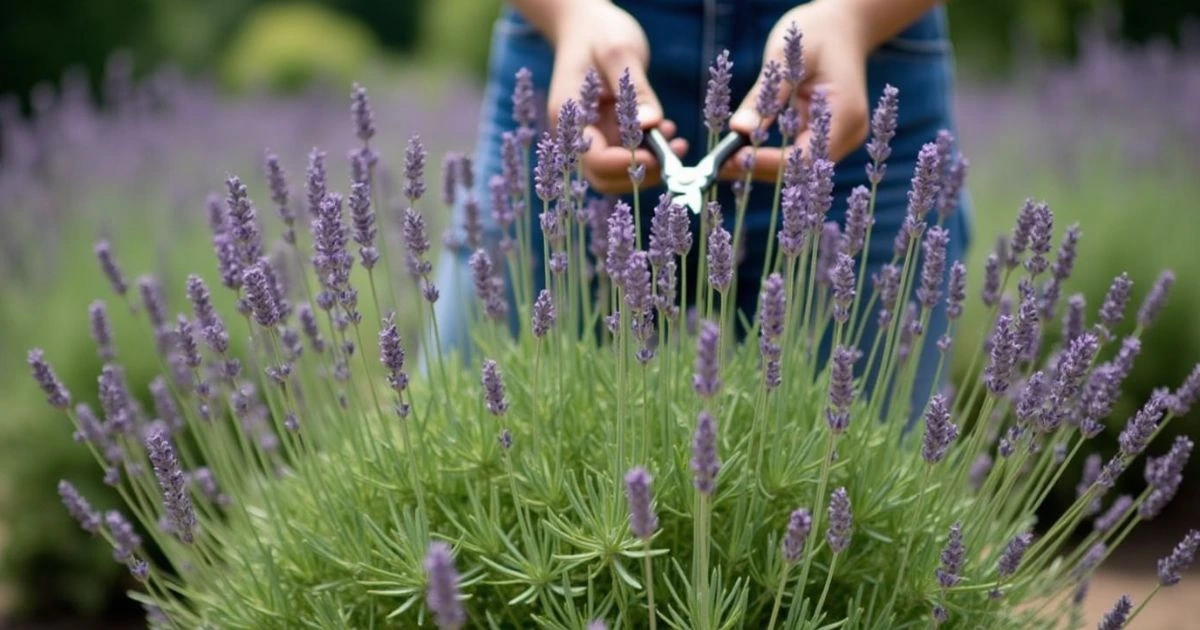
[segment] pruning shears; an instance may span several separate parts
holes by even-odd
[[[645,135],[645,143],[655,155],[661,165],[661,176],[672,201],[688,208],[695,214],[699,214],[703,207],[703,195],[715,182],[722,164],[740,149],[749,144],[749,138],[741,133],[731,131],[724,135],[709,153],[693,166],[685,166],[672,151],[666,138],[657,128],[652,128]]]

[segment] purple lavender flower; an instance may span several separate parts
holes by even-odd
[[[756,97],[755,109],[760,118],[760,124],[751,135],[752,143],[759,144],[766,140],[767,130],[765,122],[776,117],[781,107],[780,98],[780,90],[783,77],[783,69],[780,63],[774,60],[768,60],[763,67],[759,80],[759,90]]]
[[[406,250],[406,263],[409,274],[415,279],[427,276],[432,270],[432,264],[425,259],[425,254],[430,250],[430,242],[427,235],[425,221],[420,213],[410,207],[405,210],[403,226],[403,234]]]
[[[703,321],[700,326],[695,364],[695,373],[693,379],[693,386],[697,394],[703,398],[712,398],[719,391],[721,384],[719,369],[719,346],[720,328],[716,323],[709,321]]]
[[[546,289],[542,289],[539,293],[534,304],[532,318],[532,331],[534,336],[539,339],[545,336],[550,329],[554,324],[556,317],[556,312],[554,303],[550,292]]]
[[[784,329],[784,320],[786,308],[786,296],[783,278],[779,273],[771,273],[764,282],[760,300],[760,331],[763,337],[774,341],[783,335]]]
[[[584,115],[583,120],[585,125],[593,125],[597,123],[600,117],[598,109],[601,94],[603,87],[601,76],[593,66],[586,72],[580,88],[579,101]]]
[[[108,530],[114,547],[114,558],[117,562],[124,563],[132,559],[135,553],[141,546],[141,538],[136,533],[131,523],[118,510],[111,510],[105,513],[105,526]]]
[[[1093,527],[1096,533],[1102,534],[1110,530],[1122,521],[1131,508],[1133,503],[1132,498],[1128,495],[1120,495],[1113,502],[1108,509],[1094,520]],[[1104,476],[1103,470],[1100,477]]]
[[[939,179],[938,175],[942,167],[939,158],[936,143],[926,143],[918,153],[917,162],[911,182],[911,189],[908,194],[908,206],[907,215],[917,222],[923,222],[927,213],[932,210],[936,202]],[[919,236],[910,232],[910,239]]]
[[[536,161],[534,169],[535,191],[538,197],[544,202],[556,200],[563,195],[561,171],[558,167],[560,162],[566,158],[559,152],[560,148],[548,131],[544,132],[538,142],[536,152]]]
[[[501,374],[495,361],[490,359],[485,359],[482,368],[482,382],[485,394],[485,400],[488,410],[494,415],[501,416],[507,411],[508,403],[505,397],[505,388]]]
[[[963,314],[963,304],[966,299],[966,269],[961,261],[955,261],[952,265],[950,271],[947,292],[947,317],[952,321],[958,319]]]
[[[930,464],[935,464],[941,461],[946,455],[950,445],[957,439],[959,431],[957,426],[951,422],[949,405],[944,395],[940,393],[931,397],[925,415],[925,429],[922,450],[922,457]]]
[[[638,116],[638,105],[636,91],[628,68],[625,68],[618,81],[618,92],[616,100],[616,109],[621,145],[628,150],[632,152],[643,142],[643,133]]]
[[[881,182],[886,172],[885,162],[891,154],[890,142],[895,134],[897,126],[898,102],[898,89],[890,85],[885,85],[871,119],[871,138],[867,145],[867,152],[873,163],[867,165],[866,169],[869,180],[874,187]]]
[[[941,566],[936,570],[936,576],[940,586],[944,589],[951,588],[958,584],[961,579],[960,573],[965,559],[965,549],[961,529],[961,523],[956,523],[950,526],[948,540],[940,555]]]
[[[807,189],[802,183],[784,187],[781,200],[781,226],[777,237],[780,244],[780,250],[788,259],[792,259],[799,255],[805,244],[808,223],[806,211],[806,206],[808,202]],[[797,148],[789,152],[789,156],[801,153]]]
[[[1040,418],[1044,407],[1049,390],[1049,383],[1045,372],[1038,370],[1027,379],[1022,390],[1016,406],[1016,418],[1021,425],[1026,425]]]
[[[1101,472],[1102,462],[1101,455],[1093,453],[1087,457],[1083,465],[1080,481],[1076,486],[1076,494],[1077,498],[1083,497],[1091,488],[1099,478]],[[1096,514],[1101,509],[1101,502],[1100,497],[1095,497],[1086,510],[1086,515]]]
[[[944,163],[946,167],[940,186],[937,207],[939,219],[944,220],[950,216],[958,205],[958,197],[964,185],[969,167],[969,160],[960,154],[956,154],[952,159]]]
[[[1083,294],[1077,294],[1072,296],[1068,300],[1068,307],[1064,317],[1063,330],[1064,337],[1068,340],[1074,339],[1083,333],[1085,325],[1085,316],[1086,302]]]
[[[1099,319],[1102,326],[1111,334],[1120,324],[1123,318],[1126,307],[1130,297],[1132,282],[1127,273],[1122,273],[1114,279],[1099,312]]]
[[[374,119],[365,88],[356,82],[352,87],[351,99],[352,103],[351,110],[357,138],[366,144],[375,135]]]
[[[171,527],[171,532],[183,542],[189,544],[193,542],[196,519],[193,506],[186,485],[186,481],[175,452],[165,431],[157,431],[146,437],[145,446],[163,495],[163,507]]]
[[[1001,315],[997,320],[992,337],[991,359],[985,373],[986,384],[992,395],[1001,396],[1008,390],[1011,380],[1012,372],[1016,359],[1016,349],[1015,329],[1011,316]]]
[[[676,287],[678,280],[678,269],[674,259],[668,259],[665,265],[658,271],[657,286],[657,293],[654,297],[659,316],[667,320],[674,320],[678,317],[679,307],[676,303]]]
[[[791,513],[784,538],[782,542],[782,552],[785,562],[794,565],[800,561],[812,524],[812,519],[808,509],[798,508]]]
[[[1155,393],[1135,415],[1130,419],[1118,438],[1121,453],[1129,458],[1137,455],[1143,450],[1162,417],[1166,401],[1162,395]]]
[[[1021,258],[1029,244],[1030,238],[1038,219],[1037,206],[1033,200],[1026,198],[1018,214],[1008,245],[1007,255],[1002,257],[1009,270],[1016,267],[1021,263]]]
[[[457,197],[457,192],[459,185],[459,164],[462,157],[459,153],[449,152],[443,156],[442,167],[442,180],[441,197],[442,203],[448,207],[454,207]]]
[[[722,225],[714,225],[709,234],[707,258],[709,269],[709,283],[716,291],[723,293],[730,288],[733,277],[733,251],[730,233]]]
[[[1165,269],[1160,275],[1140,306],[1137,317],[1138,327],[1145,328],[1149,326],[1162,310],[1167,295],[1175,280],[1174,272]]]
[[[308,211],[310,216],[315,217],[319,214],[320,205],[324,200],[327,194],[327,172],[325,164],[326,153],[314,147],[308,155],[308,163],[306,167],[306,192],[308,203]]]
[[[652,508],[650,489],[653,478],[643,467],[635,467],[629,471],[625,477],[626,492],[630,517],[630,528],[633,534],[640,539],[647,541],[651,538],[658,527],[658,520]]]
[[[1200,364],[1199,362],[1185,380],[1170,397],[1172,414],[1176,416],[1185,416],[1191,409],[1200,399]]]
[[[1048,268],[1049,264],[1045,257],[1049,252],[1051,248],[1053,225],[1053,215],[1046,204],[1038,203],[1033,206],[1033,222],[1029,234],[1029,247],[1031,254],[1030,258],[1026,260],[1025,265],[1031,276],[1037,276]]]
[[[829,405],[826,411],[826,418],[831,431],[837,434],[843,433],[848,427],[850,419],[849,411],[855,396],[853,366],[861,354],[857,349],[839,346],[833,350],[830,366]]]
[[[191,322],[185,315],[179,314],[177,318],[177,325],[175,331],[175,337],[179,352],[184,364],[189,368],[195,369],[200,367],[202,360]]]
[[[398,393],[402,393],[408,385],[408,377],[404,371],[404,366],[406,355],[395,321],[394,311],[385,318],[378,336],[379,340],[380,361],[388,371],[388,384]]]
[[[99,262],[102,271],[108,280],[114,292],[123,297],[129,289],[125,277],[112,254],[110,243],[106,240],[101,240],[95,243],[93,250]]]
[[[722,132],[730,114],[730,103],[731,99],[730,84],[732,77],[732,65],[729,50],[722,50],[708,70],[709,74],[704,103],[703,114],[706,127],[711,134],[718,134]]]
[[[1177,584],[1181,581],[1181,573],[1193,563],[1200,544],[1200,531],[1190,529],[1182,541],[1178,544],[1168,556],[1158,560],[1158,577],[1160,585],[1167,587]]]
[[[796,22],[791,22],[786,29],[784,36],[784,78],[795,91],[805,78],[806,70],[804,64],[802,34]]]
[[[246,298],[250,305],[256,321],[260,326],[270,327],[276,324],[279,320],[278,304],[261,265],[257,264],[244,269],[242,278],[246,293]]]
[[[440,541],[435,541],[429,545],[424,562],[426,574],[426,604],[431,611],[440,630],[458,630],[466,625],[466,613],[459,600],[458,577],[450,546]]]
[[[112,339],[112,331],[105,303],[98,300],[91,303],[89,307],[89,318],[91,335],[96,344],[99,358],[105,362],[112,361],[115,357]]]
[[[558,159],[559,174],[571,172],[575,169],[579,157],[586,149],[583,128],[587,123],[585,110],[573,99],[566,99],[560,108],[555,137],[557,145],[555,154]]]
[[[852,257],[857,256],[865,246],[867,230],[874,224],[875,218],[869,211],[870,192],[865,186],[857,186],[852,190],[847,202],[845,225],[845,230],[843,234],[842,249],[845,254]]]
[[[853,521],[850,501],[845,487],[838,487],[831,495],[828,509],[829,517],[829,524],[826,534],[826,539],[832,552],[836,554],[845,550],[849,546]]]
[[[949,242],[949,233],[938,225],[928,230],[923,246],[924,252],[924,261],[922,269],[921,282],[917,292],[918,298],[926,309],[933,309],[942,296],[942,286],[946,257],[946,249]]]
[[[305,302],[298,307],[298,318],[302,329],[314,351],[318,353],[323,353],[325,349],[325,341],[322,336],[312,307]]]
[[[718,457],[716,441],[717,435],[716,420],[706,411],[701,411],[698,418],[692,446],[692,455],[690,465],[693,476],[693,483],[696,489],[704,495],[711,496],[715,490],[716,477],[720,469],[721,463]]]
[[[1033,537],[1031,533],[1026,532],[1016,536],[1008,542],[1006,546],[1002,552],[997,565],[997,574],[1000,579],[1004,579],[1010,577],[1015,574],[1022,560],[1025,553],[1032,541]]]
[[[1132,610],[1133,604],[1131,598],[1127,595],[1121,595],[1111,610],[1105,614],[1097,626],[1098,630],[1119,630],[1124,628],[1128,617]]]
[[[507,315],[507,304],[503,296],[502,280],[494,275],[494,269],[492,261],[486,250],[479,249],[469,258],[468,263],[472,271],[476,294],[483,304],[485,313],[489,317],[496,320],[502,320]]]
[[[161,286],[155,278],[149,275],[138,278],[138,285],[142,300],[148,319],[155,330],[163,328],[166,324],[166,305]]]
[[[777,118],[778,126],[782,137],[785,143],[791,143],[799,135],[802,122],[798,111],[793,105],[788,105],[780,114]]]
[[[353,238],[360,246],[360,257],[364,268],[371,270],[379,257],[378,251],[374,246],[377,233],[375,212],[371,205],[369,184],[365,182],[356,182],[352,184],[348,204],[354,229]]]
[[[60,479],[58,486],[58,492],[68,512],[79,524],[83,530],[91,534],[95,534],[99,531],[101,523],[101,516],[70,482]]]
[[[295,243],[294,225],[296,217],[289,204],[289,194],[285,173],[276,154],[268,151],[264,158],[265,173],[271,195],[272,201],[281,220],[287,228],[283,238],[289,243]]]
[[[624,287],[624,274],[628,264],[628,260],[635,248],[636,233],[630,206],[623,201],[618,201],[613,208],[607,219],[607,245],[605,255],[605,263],[606,271],[609,276],[618,287]]]
[[[27,353],[27,362],[32,372],[34,379],[45,394],[47,403],[56,408],[64,410],[70,405],[71,398],[69,392],[46,361],[42,349],[34,348]]]
[[[1000,258],[994,253],[988,256],[985,265],[985,278],[981,294],[983,303],[989,307],[993,307],[999,302],[1000,296],[1000,286],[1001,282],[1000,271]]]
[[[873,274],[872,279],[874,289],[879,296],[880,306],[878,325],[879,329],[886,329],[890,324],[897,305],[899,291],[900,269],[895,265],[890,263],[883,266],[878,273]]]
[[[827,159],[814,159],[809,170],[807,209],[808,213],[809,229],[815,230],[821,228],[827,214],[833,204],[834,172],[834,163]],[[835,243],[840,241],[840,236]]]
[[[537,117],[537,112],[534,100],[534,90],[532,82],[532,74],[527,68],[523,67],[515,73],[515,83],[512,96],[513,114],[513,119],[522,130],[517,134],[523,146],[528,147],[533,134],[533,130]]]
[[[1143,520],[1153,520],[1175,496],[1183,480],[1183,470],[1190,456],[1193,446],[1192,441],[1185,436],[1177,436],[1169,452],[1165,455],[1158,458],[1147,458],[1145,470],[1145,478],[1152,488],[1151,493],[1139,508],[1139,513]]]
[[[128,434],[132,432],[137,413],[126,382],[123,369],[114,364],[107,364],[102,367],[98,382],[98,393],[105,417],[112,432],[119,434]]]
[[[659,195],[659,200],[652,214],[649,245],[647,251],[651,264],[657,268],[662,266],[668,258],[673,255],[675,250],[674,233],[671,229],[672,219],[670,213],[673,205],[671,196],[667,193]]]
[[[1074,407],[1092,362],[1099,348],[1099,340],[1092,334],[1086,333],[1070,341],[1059,361],[1057,368],[1057,377],[1047,400],[1047,407],[1040,419],[1040,428],[1044,433],[1055,430]]]
[[[239,257],[243,264],[250,264],[262,257],[263,253],[262,239],[255,209],[249,197],[246,187],[237,176],[230,176],[226,181],[228,196],[226,202],[228,208],[229,232],[233,237],[236,244]]]
[[[427,153],[418,135],[414,134],[409,139],[405,150],[404,171],[405,182],[403,191],[410,204],[413,204],[423,196],[426,190],[424,179],[424,174],[427,158]]]
[[[832,171],[832,164],[829,146],[831,130],[832,114],[829,104],[827,90],[823,87],[817,87],[810,98],[808,117],[808,125],[810,132],[809,158],[814,166],[822,161],[829,162]]]
[[[829,271],[833,297],[833,314],[834,320],[840,323],[844,323],[848,321],[850,314],[850,309],[855,297],[855,284],[854,259],[842,252],[838,252],[836,262]]]

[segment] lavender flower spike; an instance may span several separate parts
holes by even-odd
[[[1001,579],[1010,577],[1015,574],[1022,560],[1025,553],[1032,541],[1033,537],[1031,533],[1027,532],[1018,535],[1011,539],[1001,554],[997,567],[997,574]]]
[[[804,547],[812,527],[812,519],[808,509],[798,508],[791,513],[785,535],[782,544],[783,559],[789,564],[797,564],[801,558]]]
[[[705,125],[710,133],[717,134],[721,133],[730,115],[730,105],[731,99],[730,84],[732,77],[732,65],[729,50],[723,50],[717,57],[708,71],[709,75],[705,97],[703,113]]]
[[[1197,402],[1200,401],[1200,364],[1197,364],[1184,381],[1175,391],[1171,397],[1171,411],[1176,416],[1181,416],[1186,415]]]
[[[395,315],[393,311],[384,319],[379,335],[380,362],[387,368],[389,385],[398,393],[404,392],[408,384],[408,377],[404,371],[406,356],[395,322]]]
[[[1097,630],[1120,630],[1125,627],[1126,622],[1129,615],[1132,611],[1133,605],[1131,598],[1127,595],[1122,595],[1117,601],[1109,612],[1105,614],[1097,626]]]
[[[851,306],[855,297],[855,262],[853,258],[842,252],[837,252],[836,260],[829,272],[833,297],[833,318],[840,323],[846,323],[849,319]]]
[[[1120,324],[1123,318],[1126,307],[1130,297],[1132,282],[1127,273],[1123,273],[1115,278],[1100,309],[1099,316],[1100,322],[1111,335]]]
[[[826,539],[832,552],[836,554],[845,550],[849,545],[853,521],[852,519],[851,504],[845,487],[840,487],[832,492],[828,509],[830,522],[826,535]]]
[[[690,465],[693,476],[693,483],[696,489],[704,495],[711,496],[715,489],[715,481],[721,465],[717,452],[716,440],[717,436],[716,420],[706,411],[701,411],[698,417],[697,426],[693,437],[692,454]]]
[[[351,99],[352,103],[351,110],[357,138],[364,143],[368,143],[375,134],[374,119],[365,88],[356,82],[352,87]]]
[[[411,205],[422,197],[427,189],[424,180],[424,174],[427,158],[427,153],[418,135],[413,134],[409,140],[405,150],[404,171],[404,182],[403,193]]]
[[[71,398],[69,392],[44,358],[44,353],[41,349],[35,348],[28,351],[27,362],[31,369],[34,379],[45,394],[47,402],[53,407],[64,410],[70,405]]]
[[[440,630],[459,630],[466,625],[466,613],[459,600],[458,577],[449,545],[440,541],[435,541],[429,545],[424,562],[426,574],[426,604],[432,612],[436,623]]]
[[[550,329],[554,324],[556,317],[556,312],[554,302],[548,289],[542,289],[539,293],[534,304],[532,318],[532,331],[534,336],[539,339],[545,336]]]
[[[1174,272],[1165,269],[1160,275],[1140,307],[1137,318],[1138,326],[1144,328],[1149,326],[1161,311],[1165,303],[1167,294],[1174,283],[1175,279]]]
[[[949,242],[949,232],[937,225],[928,230],[923,246],[924,256],[920,285],[917,290],[917,296],[923,306],[928,309],[933,309],[942,296],[942,285],[946,259],[946,249]]]
[[[518,134],[524,146],[528,146],[532,136],[532,129],[536,121],[537,113],[534,101],[534,90],[532,82],[532,73],[528,68],[522,67],[515,73],[515,84],[512,96],[513,114],[513,119],[523,130],[528,130],[528,134]]]
[[[505,397],[505,388],[501,374],[495,361],[487,358],[483,363],[482,370],[482,381],[485,397],[485,401],[488,411],[497,416],[503,415],[507,411],[508,403]]]
[[[132,526],[122,513],[116,510],[111,510],[105,513],[105,526],[108,530],[114,547],[113,557],[118,562],[124,563],[130,561],[137,549],[141,547],[142,541]]]
[[[709,281],[713,288],[719,292],[724,293],[731,286],[733,275],[733,252],[730,233],[721,225],[715,225],[709,233],[707,259],[709,267]]]
[[[640,539],[647,541],[651,538],[658,527],[658,521],[651,504],[650,488],[653,478],[643,467],[635,467],[629,471],[625,478],[627,498],[630,516],[630,528],[634,535]]]
[[[79,492],[71,483],[65,480],[60,480],[58,486],[59,494],[66,508],[70,514],[80,525],[83,530],[94,535],[99,531],[101,523],[101,516]]]
[[[833,351],[830,369],[829,406],[826,411],[826,417],[831,431],[837,434],[843,433],[848,427],[850,419],[849,410],[854,401],[853,372],[853,367],[860,355],[858,349],[839,346]]]
[[[1132,498],[1128,495],[1119,495],[1113,502],[1106,511],[1096,518],[1093,522],[1093,529],[1098,533],[1103,533],[1109,531],[1121,521],[1127,514],[1133,503]]]
[[[867,144],[867,152],[872,161],[866,168],[869,181],[874,185],[878,185],[882,180],[886,171],[885,162],[891,154],[890,142],[896,133],[898,113],[898,89],[891,85],[885,85],[871,119],[871,139]]]
[[[1128,457],[1136,456],[1144,449],[1150,437],[1156,429],[1164,411],[1165,399],[1161,394],[1155,393],[1129,421],[1118,437],[1119,446],[1122,454]]]
[[[925,416],[925,429],[922,450],[922,457],[930,464],[938,463],[944,458],[950,446],[958,436],[958,427],[950,421],[950,408],[944,395],[939,393],[931,397]]]
[[[643,141],[643,132],[638,116],[638,106],[636,90],[628,68],[626,68],[621,75],[618,82],[618,92],[616,101],[616,109],[621,145],[632,153]]]
[[[189,544],[193,542],[196,519],[190,495],[187,488],[186,479],[181,468],[174,448],[169,441],[166,432],[161,430],[148,435],[145,446],[163,495],[163,507],[171,527],[171,532],[183,542]]]
[[[955,261],[951,266],[947,291],[947,317],[952,321],[961,317],[963,310],[963,304],[966,299],[966,269],[961,261]]]
[[[117,264],[112,254],[110,243],[106,240],[102,240],[95,243],[93,250],[99,262],[102,271],[108,280],[114,292],[119,295],[124,296],[128,290],[128,284],[123,273]]]
[[[961,579],[961,571],[965,557],[965,547],[963,541],[961,523],[955,523],[950,527],[948,540],[940,555],[941,565],[936,571],[937,580],[942,588],[950,588],[958,584]]]
[[[1200,543],[1200,531],[1190,530],[1181,541],[1168,556],[1161,559],[1157,562],[1159,584],[1168,587],[1177,584],[1181,581],[1181,573],[1193,563]]]
[[[697,394],[703,398],[711,398],[719,391],[721,384],[719,369],[719,344],[720,328],[715,322],[706,321],[701,323],[698,339],[693,386]]]
[[[985,373],[986,383],[989,391],[996,396],[1003,395],[1009,387],[1016,358],[1015,328],[1011,317],[1007,315],[1002,315],[998,318],[992,338],[991,359]]]

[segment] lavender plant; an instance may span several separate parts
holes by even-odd
[[[731,313],[724,295],[736,271],[739,230],[725,231],[713,201],[697,235],[667,199],[659,206],[646,239],[627,204],[587,200],[576,157],[584,144],[569,127],[505,141],[513,176],[493,186],[503,233],[495,244],[466,227],[476,299],[458,306],[471,313],[471,352],[442,352],[429,273],[424,218],[436,205],[420,194],[424,150],[409,144],[404,223],[407,268],[421,282],[411,295],[395,294],[389,266],[363,253],[383,215],[368,222],[372,125],[366,95],[356,88],[353,107],[362,153],[346,198],[318,165],[308,171],[312,226],[283,245],[304,271],[264,257],[262,217],[235,178],[212,226],[221,276],[238,301],[225,313],[213,307],[202,279],[189,280],[190,311],[172,326],[149,282],[140,316],[166,371],[161,405],[151,414],[132,398],[117,360],[128,341],[103,338],[102,418],[72,401],[43,352],[30,351],[29,367],[51,406],[64,412],[125,500],[124,511],[99,516],[67,480],[59,489],[68,511],[106,543],[144,586],[137,594],[155,627],[364,627],[380,625],[604,627],[751,628],[1060,627],[1076,619],[1080,587],[1114,547],[1177,492],[1192,443],[1183,440],[1146,465],[1148,488],[1100,526],[1091,520],[1116,480],[1196,398],[1194,379],[1152,397],[1124,428],[1119,454],[1094,466],[1065,515],[1034,533],[1035,512],[1073,459],[1085,457],[1120,385],[1121,362],[1098,363],[1100,348],[1121,342],[1127,295],[1119,288],[1097,324],[1049,342],[1045,335],[1065,307],[1043,299],[1054,220],[1049,207],[1030,203],[982,290],[993,330],[953,395],[932,391],[926,409],[905,408],[916,378],[909,352],[942,299],[957,314],[968,294],[961,262],[945,260],[947,232],[936,226],[939,193],[961,184],[931,138],[914,173],[910,209],[891,264],[878,277],[878,302],[863,298],[864,235],[873,221],[874,189],[855,190],[856,227],[845,234],[821,229],[833,163],[795,153],[782,173],[779,241],[756,313]],[[882,173],[897,94],[888,92],[876,117],[872,173]],[[674,291],[692,241],[708,245],[693,301]],[[1161,587],[1173,585],[1196,552],[1194,533],[1159,565]],[[531,224],[545,231],[544,289],[536,293],[528,247]],[[882,323],[866,357],[853,348],[867,316]],[[469,163],[456,156],[446,201],[472,176]],[[1121,628],[1140,612],[1125,598],[1104,623]],[[424,333],[402,339],[396,317],[421,318]],[[151,559],[126,514],[164,551]],[[826,365],[813,360],[825,341],[834,349]],[[386,317],[378,324],[362,315],[367,302]],[[1054,273],[1070,274],[1065,243]],[[737,343],[739,320],[751,332],[748,343]],[[245,353],[231,351],[228,338],[244,339]],[[408,358],[418,346],[427,354],[419,365]],[[1134,343],[1150,320],[1123,338]],[[536,173],[536,191],[520,185]]]

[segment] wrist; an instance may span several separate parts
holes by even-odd
[[[822,17],[819,23],[831,33],[837,33],[837,37],[844,43],[865,56],[881,41],[876,43],[871,13],[866,9],[870,3],[853,0],[815,0],[802,7],[818,12]]]
[[[589,24],[589,18],[598,8],[611,4],[610,0],[561,0],[552,18],[553,22],[546,35],[551,45],[557,48],[558,42],[569,40],[573,31],[577,30],[580,26]]]

